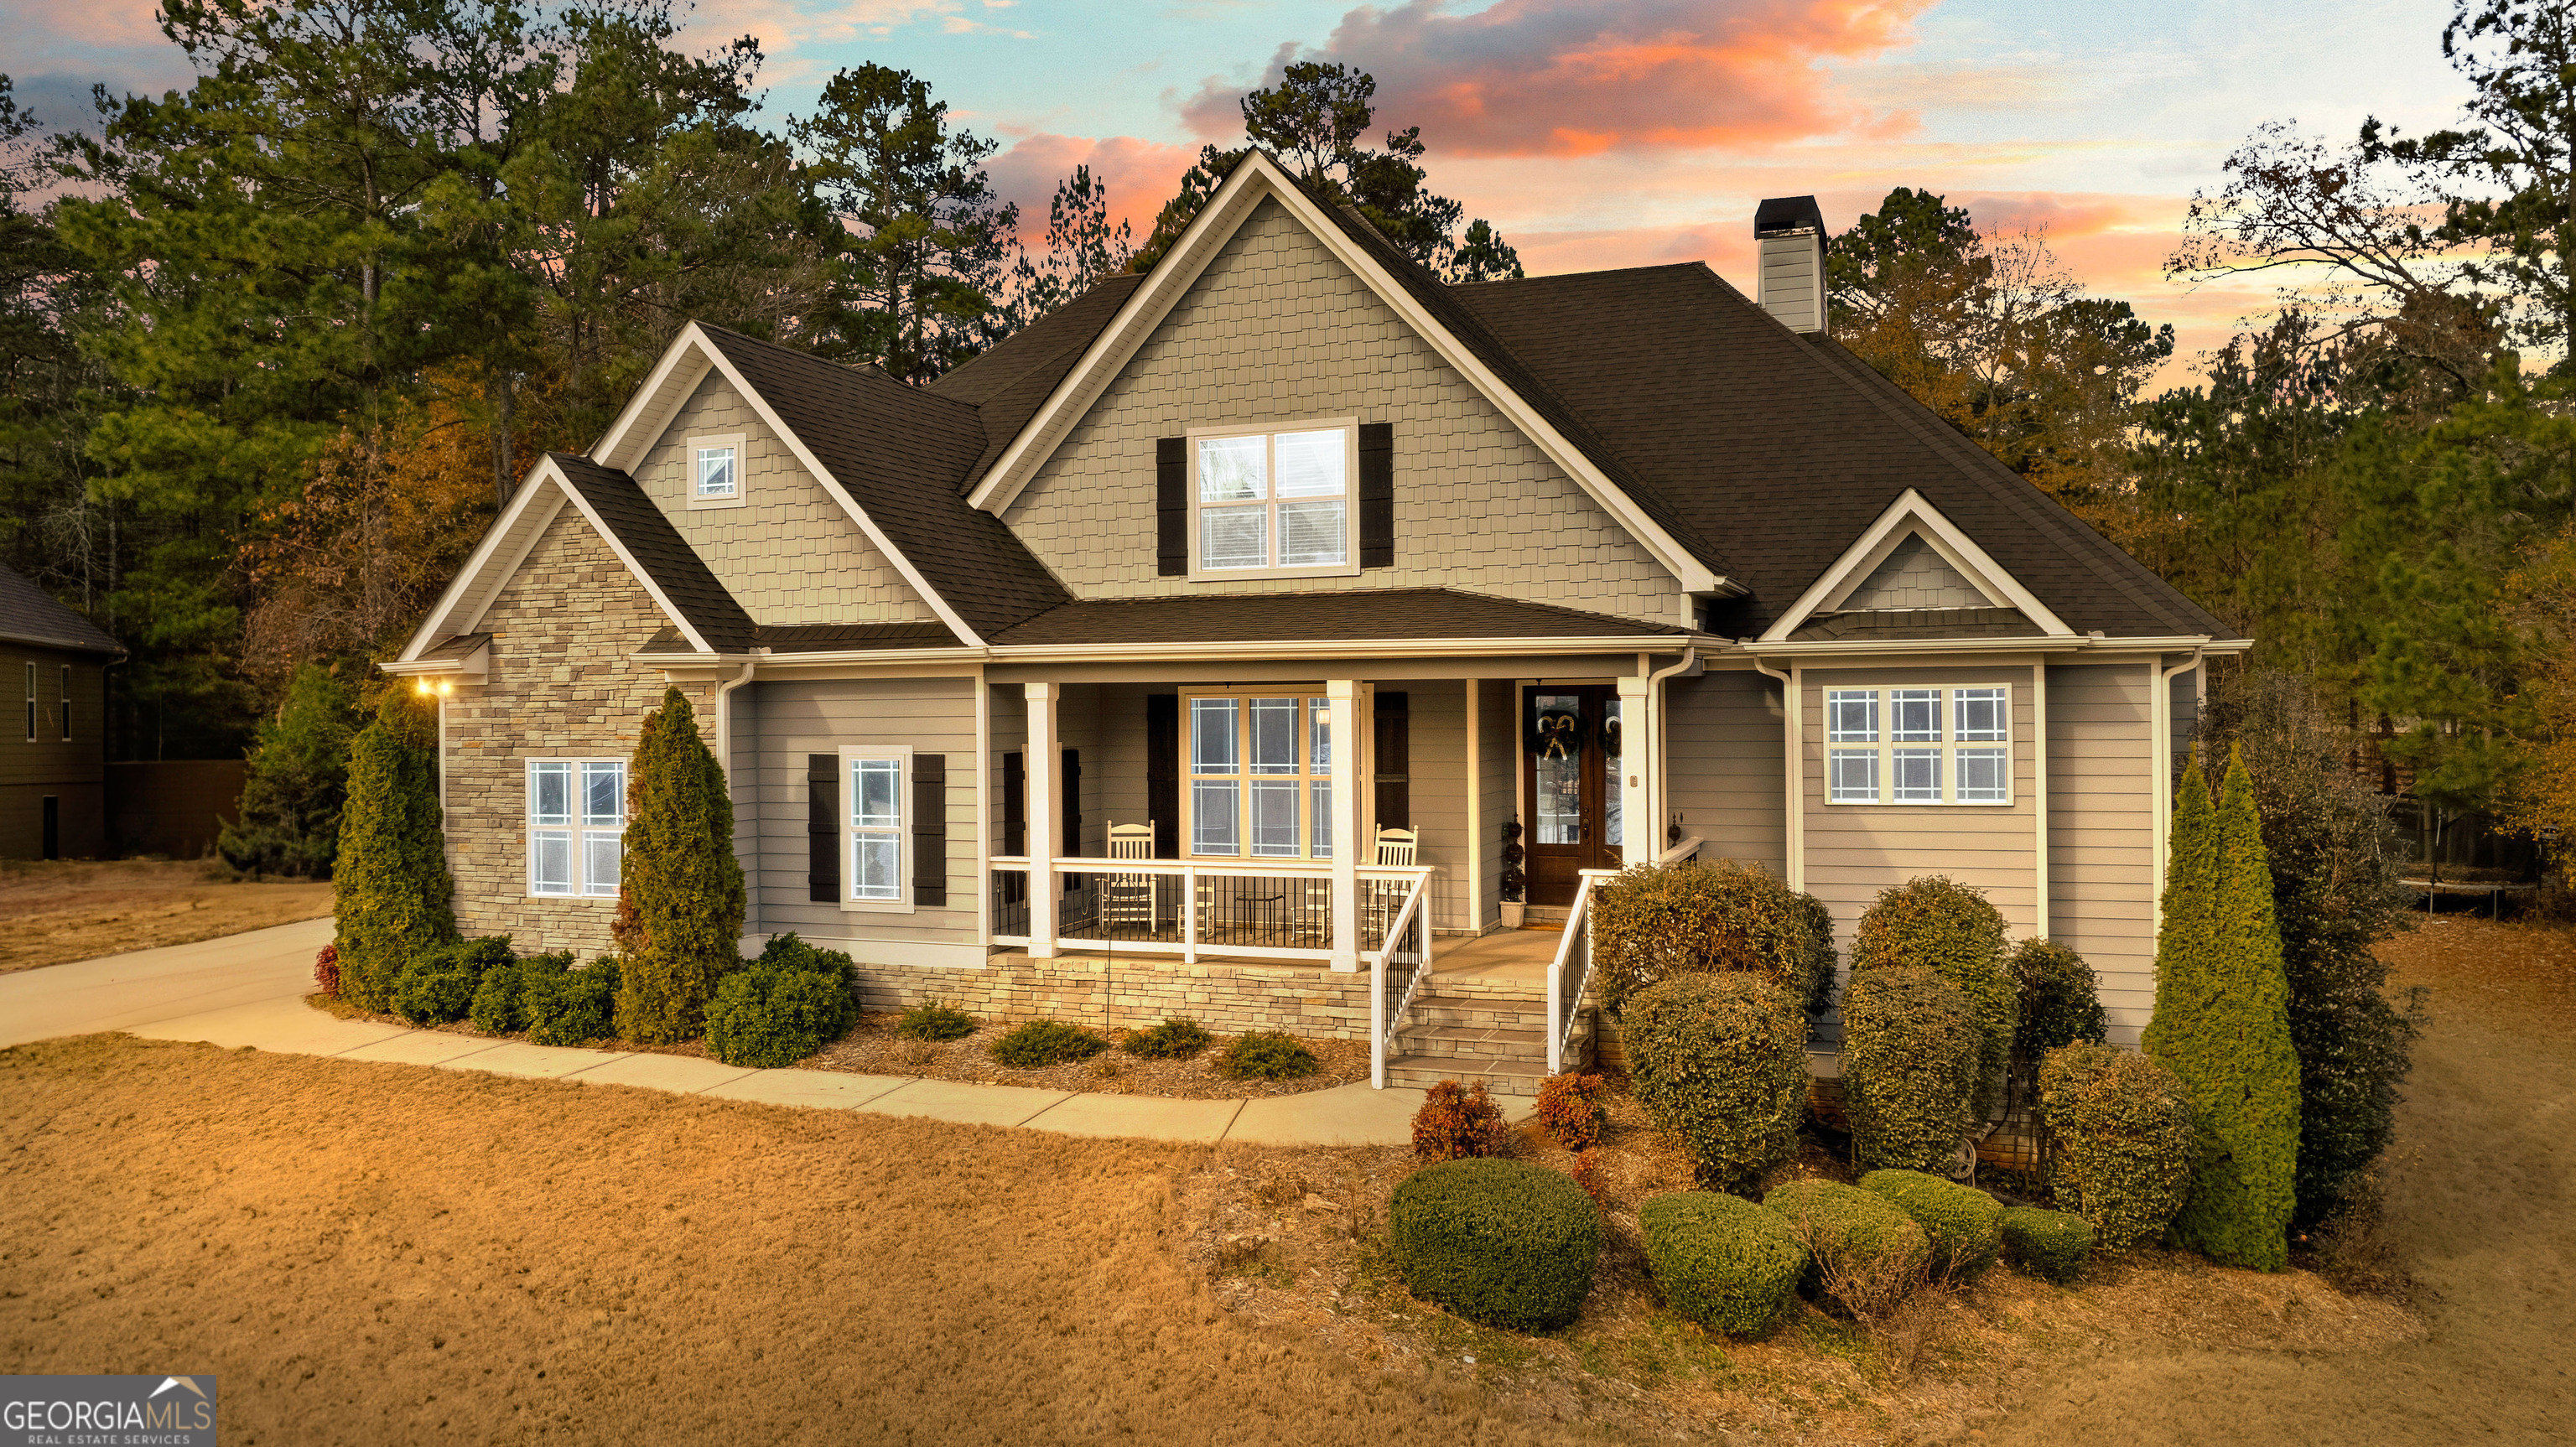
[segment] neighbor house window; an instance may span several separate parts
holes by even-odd
[[[36,741],[39,704],[38,697],[38,669],[35,663],[29,662],[24,665],[25,718],[25,737],[28,742]]]
[[[738,506],[746,499],[746,481],[742,472],[747,449],[742,434],[715,436],[700,436],[689,439],[689,485],[687,504],[692,508]]]
[[[1259,573],[1294,576],[1349,573],[1356,558],[1353,482],[1356,472],[1356,425],[1348,420],[1276,430],[1193,433],[1190,447],[1193,575],[1205,577]]]
[[[907,899],[907,754],[889,751],[844,753],[845,845],[847,900],[861,905],[901,905]]]
[[[1331,710],[1328,698],[1300,694],[1187,696],[1190,777],[1188,839],[1194,856],[1327,859],[1331,857]]]
[[[60,724],[60,738],[68,742],[72,737],[72,693],[73,671],[71,665],[63,665],[61,669]]]
[[[618,895],[626,814],[626,761],[622,759],[534,759],[527,761],[529,832],[529,894],[556,897],[613,897]]]
[[[2010,693],[2007,684],[1969,687],[1831,688],[1824,691],[1827,797],[1832,804],[2010,804]]]

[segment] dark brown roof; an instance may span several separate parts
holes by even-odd
[[[626,473],[604,467],[579,456],[557,452],[548,455],[661,592],[713,648],[730,653],[750,646],[755,624],[659,508]]]
[[[123,657],[126,650],[96,624],[55,599],[31,579],[0,564],[0,640],[75,651]]]
[[[1278,642],[1367,642],[1420,639],[1530,638],[1567,639],[1683,634],[1682,628],[1522,601],[1439,588],[1391,589],[1362,588],[1335,592],[1216,595],[1066,603],[992,639],[1002,647],[1091,644]]]
[[[2043,635],[2041,627],[2019,610],[2012,608],[1946,608],[1942,609],[1854,610],[1815,613],[1787,636],[1797,641],[1956,639],[1995,637],[2031,638]]]
[[[488,632],[476,632],[452,636],[421,652],[416,661],[464,660],[489,643],[495,634]],[[676,629],[670,629],[672,636],[679,637]]]
[[[1724,539],[1734,578],[1752,594],[1720,611],[1721,631],[1758,634],[1846,551],[1909,486],[1918,490],[2075,631],[2124,636],[2231,635],[2224,626],[1837,344],[1792,333],[1698,263],[1459,286],[1451,292],[1574,406],[1671,505]]]
[[[897,623],[762,626],[755,629],[755,644],[779,655],[810,653],[960,647],[960,642],[945,623],[901,622]],[[677,628],[664,627],[639,650],[647,654],[697,655]]]
[[[908,386],[873,368],[844,367],[800,351],[714,327],[702,327],[710,339],[883,533],[946,605],[983,637],[1066,600],[1069,595],[998,518],[967,505],[958,486],[986,449],[985,426],[973,404]]]
[[[960,491],[971,491],[1145,278],[1122,273],[1101,279],[1081,294],[929,386],[929,392],[978,408],[985,434],[985,447],[960,483]]]

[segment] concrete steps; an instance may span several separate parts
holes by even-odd
[[[1397,1054],[1389,1063],[1389,1084],[1421,1089],[1449,1078],[1468,1083],[1481,1080],[1493,1095],[1533,1097],[1547,1074],[1546,1047],[1548,1021],[1544,995],[1532,995],[1525,985],[1474,980],[1435,980],[1415,1002],[1397,1034]],[[1594,1014],[1588,1009],[1579,1014],[1567,1052],[1568,1069],[1587,1068],[1593,1056]]]

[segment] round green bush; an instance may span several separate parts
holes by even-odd
[[[991,1057],[1003,1065],[1019,1068],[1042,1068],[1070,1061],[1088,1059],[1108,1047],[1108,1042],[1093,1032],[1060,1020],[1044,1018],[1029,1021],[998,1038],[990,1048]]]
[[[582,968],[545,969],[538,966],[550,957],[531,957],[521,964],[521,1006],[527,1020],[530,1042],[543,1045],[583,1046],[613,1035],[613,1010],[623,964],[619,956],[603,955]]]
[[[1583,1189],[1566,1175],[1529,1164],[1493,1158],[1469,1158],[1425,1166],[1396,1187],[1390,1204],[1388,1235],[1391,1256],[1412,1293],[1482,1324],[1514,1330],[1548,1330],[1573,1322],[1590,1287],[1602,1239],[1599,1212]]]
[[[2107,1035],[2107,1018],[2099,1000],[2096,974],[2077,951],[2050,940],[2034,938],[2022,942],[2011,951],[2007,961],[2019,999],[2015,1054],[2034,1063],[2048,1051],[2077,1042],[2103,1043]]]
[[[1240,1036],[1221,1054],[1217,1063],[1218,1072],[1229,1079],[1295,1079],[1315,1074],[1319,1063],[1311,1051],[1293,1037],[1283,1033],[1254,1031]]]
[[[1861,1177],[1859,1187],[1893,1202],[1925,1230],[1931,1248],[1930,1269],[1945,1279],[1963,1282],[1974,1279],[1993,1264],[2000,1246],[1998,1221],[2003,1207],[1987,1192],[1920,1172],[1901,1170],[1878,1170]]]
[[[857,1018],[857,1004],[849,989],[855,966],[845,953],[812,949],[788,934],[773,941],[758,960],[724,978],[707,1010],[707,1038],[712,1054],[727,1064],[764,1068],[783,1067],[805,1058],[847,1031]]]
[[[1946,1172],[1971,1124],[1982,1035],[1970,1002],[1959,990],[1930,970],[1883,967],[1854,975],[1843,999],[1844,1040],[1841,1059],[1846,1111],[1852,1125],[1858,1157],[1863,1166]]]
[[[895,1028],[896,1036],[906,1039],[939,1042],[964,1038],[977,1030],[977,1021],[971,1016],[943,1002],[929,1001],[906,1010],[900,1017]]]
[[[1998,1226],[2003,1256],[2011,1265],[2029,1276],[2063,1285],[2074,1281],[2083,1273],[2093,1242],[2092,1228],[2078,1215],[2034,1208],[2010,1208],[2000,1214]]]
[[[1649,986],[1630,997],[1620,1020],[1621,1038],[1629,1058],[1633,1095],[1658,1127],[1679,1139],[1693,1159],[1700,1185],[1713,1189],[1745,1189],[1793,1153],[1806,1098],[1808,1021],[1795,996],[1761,977],[1747,973],[1681,976]]]
[[[1919,968],[1933,971],[1962,991],[1972,1004],[1982,1032],[1973,1110],[1978,1120],[1988,1117],[1999,1103],[2018,1018],[2018,992],[2005,960],[2005,925],[1999,913],[1980,891],[1942,876],[1924,876],[1882,891],[1858,923],[1852,955],[1853,973],[1889,968]]]
[[[406,966],[398,978],[392,1000],[393,1012],[414,1024],[424,1026],[444,1024],[465,1017],[480,981],[477,976],[441,952],[415,961]]]
[[[1762,1207],[1783,1217],[1811,1254],[1800,1284],[1801,1291],[1813,1296],[1825,1288],[1828,1267],[1852,1278],[1908,1277],[1923,1270],[1931,1251],[1925,1231],[1898,1206],[1877,1194],[1831,1181],[1805,1180],[1782,1184],[1763,1196]]]
[[[1705,1192],[1678,1192],[1648,1199],[1640,1213],[1647,1258],[1654,1278],[1675,1312],[1732,1337],[1763,1335],[1794,1296],[1808,1265],[1808,1251],[1784,1217],[1739,1197]]]
[[[2040,1110],[2052,1147],[2049,1179],[2057,1200],[2085,1218],[2102,1248],[2118,1250],[2159,1240],[2185,1200],[2193,1168],[2194,1132],[2190,1104],[2174,1074],[2140,1053],[2080,1042],[2047,1053],[2040,1070]]]
[[[1605,1008],[1619,1015],[1632,995],[1659,981],[1686,976],[1743,971],[1767,979],[1803,1006],[1817,995],[1819,971],[1829,984],[1833,966],[1829,922],[1820,942],[1809,903],[1760,868],[1720,861],[1713,865],[1636,866],[1595,890],[1588,905],[1595,977]]]
[[[509,1034],[525,1029],[526,1023],[521,1005],[522,967],[515,965],[486,971],[477,987],[470,1005],[468,1016],[477,1029],[487,1034]]]
[[[1130,1054],[1147,1059],[1188,1058],[1211,1043],[1212,1036],[1193,1019],[1175,1016],[1147,1029],[1128,1032],[1122,1047]]]

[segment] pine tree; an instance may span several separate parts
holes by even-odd
[[[321,878],[331,875],[337,853],[352,737],[352,701],[345,685],[326,668],[309,662],[296,671],[278,718],[262,726],[258,748],[251,758],[237,820],[222,827],[218,850],[235,869]]]
[[[371,1010],[388,1009],[397,976],[410,960],[457,937],[452,908],[453,882],[446,865],[432,732],[417,706],[398,690],[386,693],[376,720],[358,734],[351,756],[336,875],[336,945],[344,998]]]
[[[2171,1230],[2176,1241],[2227,1265],[2277,1271],[2286,1264],[2286,1231],[2294,1205],[2299,1126],[2299,1065],[2290,1037],[2285,976],[2268,864],[2250,777],[2233,749],[2220,801],[2214,811],[2199,768],[2188,770],[2176,815],[2158,956],[2158,1003],[2144,1040],[2146,1052],[2175,1073],[2192,1100],[2196,1157],[2190,1193]]]
[[[621,919],[631,914],[634,939],[622,970],[615,1015],[618,1036],[642,1043],[668,1043],[698,1035],[720,975],[735,962],[745,910],[745,883],[733,849],[733,811],[725,775],[701,738],[687,697],[674,687],[645,721],[633,759],[621,894]]]

